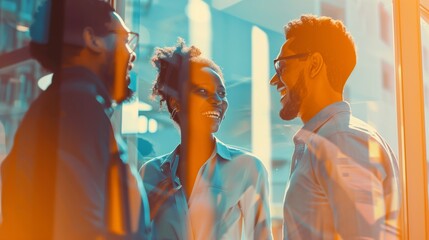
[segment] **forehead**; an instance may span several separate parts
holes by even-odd
[[[206,85],[212,85],[216,87],[221,87],[225,88],[223,80],[216,71],[209,67],[203,66],[194,66],[196,67],[191,67],[191,81],[193,84]]]
[[[279,57],[288,56],[296,53],[292,50],[291,49],[291,45],[294,40],[293,38],[290,39],[286,40],[286,41],[282,46],[279,53]]]
[[[115,12],[110,12],[111,20],[108,24],[107,22],[107,27],[110,29],[123,32],[127,32],[128,34],[129,30],[128,28],[125,24],[122,18]]]

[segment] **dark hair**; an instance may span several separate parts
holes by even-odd
[[[187,47],[183,39],[179,38],[176,46],[170,47],[156,48],[153,56],[151,60],[153,65],[157,70],[158,72],[152,88],[152,97],[154,98],[158,96],[160,99],[160,107],[165,101],[170,114],[173,110],[169,104],[169,98],[178,98],[179,87],[181,74],[189,69],[181,69],[185,66],[189,66],[189,64],[182,64],[184,60],[189,62],[187,63],[195,63],[204,67],[208,67],[212,69],[222,78],[224,77],[219,66],[211,60],[202,56],[200,49],[194,46]],[[177,116],[172,119],[179,123]]]
[[[33,23],[30,28],[30,37],[31,35],[30,49],[31,55],[44,67],[50,71],[54,72],[61,67],[61,62],[60,55],[65,60],[78,54],[83,46],[82,32],[85,27],[90,27],[97,36],[102,36],[107,34],[106,23],[111,21],[110,13],[114,11],[110,4],[101,0],[66,0],[62,1],[54,0],[45,0],[38,8],[35,14]],[[53,18],[63,24],[56,28],[56,22],[52,22]],[[69,38],[73,35],[73,41]],[[64,19],[55,19],[59,17]]]
[[[341,93],[348,78],[356,65],[356,52],[354,40],[343,24],[340,20],[335,20],[329,17],[318,17],[311,15],[302,15],[299,19],[289,22],[285,27],[285,31],[286,39],[295,38],[290,48],[297,52],[319,52],[322,56],[326,64],[328,78],[333,89]]]

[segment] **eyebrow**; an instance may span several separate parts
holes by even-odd
[[[210,86],[206,84],[197,84],[191,83],[191,87],[196,88],[196,87],[200,87],[209,88]],[[217,90],[220,89],[226,91],[226,87],[225,87],[221,85],[216,88]]]

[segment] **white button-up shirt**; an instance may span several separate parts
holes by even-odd
[[[152,160],[144,164],[140,172],[149,197],[153,196],[152,191],[157,191],[157,185],[168,178],[172,179],[174,188],[179,189],[175,194],[168,198],[154,218],[152,231],[154,239],[272,239],[269,209],[268,180],[266,170],[261,162],[256,157],[238,149],[226,145],[216,139],[216,156],[210,159],[201,167],[188,203],[186,199],[184,190],[176,173],[179,159],[178,148],[171,153]],[[156,202],[156,199],[150,199],[150,202]]]
[[[303,127],[294,137],[295,149],[292,161],[290,180],[285,196],[284,211],[284,238],[293,240],[326,239],[399,239],[400,182],[397,160],[389,146],[375,130],[365,123],[353,117],[348,102],[337,102],[326,107],[308,122]]]

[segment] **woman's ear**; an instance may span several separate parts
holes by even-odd
[[[172,110],[175,109],[177,110],[175,111],[180,111],[180,105],[178,100],[174,98],[170,98],[166,101],[168,101],[168,104]]]
[[[180,111],[180,106],[178,100],[177,100],[174,98],[169,98],[167,101],[167,103],[170,114],[171,119],[172,119],[178,123],[179,123],[179,118],[175,118],[178,117],[179,117],[180,114],[178,114]]]
[[[89,27],[85,27],[82,34],[85,46],[86,47],[93,51],[98,53],[103,51],[104,47],[105,49],[104,43],[101,38],[95,35],[93,29]]]
[[[311,78],[315,78],[320,72],[322,69],[324,64],[324,60],[322,56],[319,52],[316,52],[311,55],[310,54],[310,59],[309,74]]]

